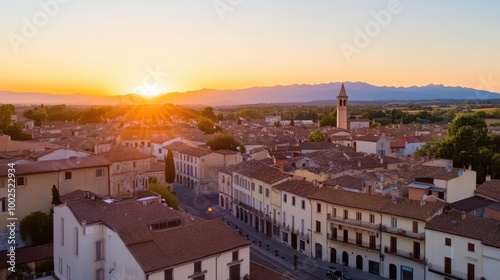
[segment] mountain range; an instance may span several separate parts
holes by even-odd
[[[65,95],[55,94],[0,91],[0,103],[23,104],[55,104],[78,105],[130,105],[147,103],[152,104],[162,104],[167,103],[189,105],[227,106],[248,104],[271,103],[310,103],[316,101],[334,102],[339,92],[342,83],[335,82],[314,85],[306,84],[283,85],[277,86],[255,87],[243,89],[229,90],[206,89],[184,92],[174,92],[157,96],[153,98],[148,98],[135,94],[111,96],[96,96],[80,94]],[[432,84],[425,86],[399,87],[377,86],[362,82],[345,82],[345,87],[350,101],[408,101],[444,99],[465,100],[477,100],[500,99],[500,93],[485,91],[462,87],[454,87]]]

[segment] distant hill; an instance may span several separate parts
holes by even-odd
[[[233,90],[225,90],[205,89],[180,93],[176,92],[165,94],[149,99],[133,94],[117,96],[93,96],[80,94],[68,95],[61,95],[41,93],[27,93],[0,91],[0,99],[2,103],[25,104],[37,104],[41,103],[49,104],[86,105],[129,105],[145,103],[161,104],[165,103],[180,104],[199,104],[215,106],[221,106],[263,103],[320,103],[313,101],[335,100],[341,86],[340,82],[312,85],[307,84],[265,87],[256,87]],[[404,87],[375,86],[362,82],[344,82],[350,101],[372,101],[389,100],[393,101],[404,100],[410,101],[443,99],[464,100],[483,100],[500,98],[500,94],[492,92],[461,87],[450,87],[442,85],[435,85]]]

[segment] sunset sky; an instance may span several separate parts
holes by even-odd
[[[6,0],[0,2],[0,90],[70,94],[117,95],[140,91],[150,93],[197,90],[203,88],[232,89],[260,86],[299,84],[312,84],[342,81],[362,81],[376,85],[401,86],[436,84],[481,88],[481,77],[500,82],[500,1],[430,1],[395,1],[259,0],[147,0],[138,1],[56,0],[22,1]],[[370,41],[356,42],[355,36],[365,36]],[[346,45],[354,54],[346,55]],[[39,3],[48,3],[46,8]]]

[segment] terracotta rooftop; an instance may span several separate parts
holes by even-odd
[[[279,184],[275,186],[274,187],[274,188],[297,195],[303,197],[307,197],[317,191],[319,187],[316,186],[311,182],[303,180],[289,180],[287,181]]]
[[[347,175],[345,175],[340,177],[332,179],[326,180],[324,183],[325,186],[330,186],[334,187],[337,186],[344,187],[353,188],[361,190],[365,187],[365,180],[361,178],[353,176]]]
[[[221,169],[220,171],[227,174],[231,174],[235,172],[241,175],[259,180],[265,183],[272,184],[279,181],[291,177],[287,174],[282,172],[278,168],[272,167],[262,162],[254,160],[245,161],[236,165],[229,166]]]
[[[480,196],[499,202],[500,200],[500,180],[498,179],[492,179],[488,181],[486,181],[479,187],[475,190],[475,193]]]
[[[95,155],[87,157],[74,159],[56,160],[51,161],[35,162],[23,164],[16,164],[16,175],[24,175],[42,173],[69,170],[86,168],[106,166],[112,165],[109,161],[102,157]],[[3,166],[3,164],[0,168],[0,177],[7,176],[8,166]]]
[[[472,216],[465,214],[465,219],[462,218],[462,212],[453,210],[443,212],[441,215],[434,217],[431,221],[426,224],[426,229],[437,231],[470,238],[482,241],[483,244],[495,247],[500,248],[500,221]]]
[[[391,197],[359,193],[335,189],[328,187],[321,187],[313,194],[308,197],[311,199],[320,200],[328,203],[367,210],[382,213],[419,220],[426,221],[434,215],[447,204],[441,201],[431,202],[427,202],[423,205],[420,205],[420,201],[407,199],[408,198],[397,198],[395,203],[393,203]]]
[[[335,143],[327,142],[303,142],[299,144],[300,149],[303,150],[322,150],[334,148],[339,147],[340,145]]]
[[[87,225],[98,224],[103,224],[117,233],[123,242],[146,273],[167,268],[224,252],[250,245],[247,240],[229,228],[220,220],[206,220],[191,217],[187,214],[170,209],[159,203],[155,203],[144,206],[132,200],[117,201],[113,203],[107,203],[98,198],[94,199],[80,197],[73,200],[67,200],[66,204],[80,223],[86,219]],[[181,220],[181,226],[155,231],[150,230],[151,224],[171,220]],[[224,240],[219,238],[224,235]]]
[[[144,153],[135,148],[127,147],[120,145],[118,145],[114,147],[114,148],[107,152],[100,155],[112,162],[116,162],[129,161],[145,159],[152,158],[152,156]]]
[[[181,142],[176,142],[169,145],[162,147],[169,150],[176,151],[180,153],[196,157],[201,157],[212,153],[215,151],[190,146]]]

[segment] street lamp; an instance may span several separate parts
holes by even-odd
[[[209,220],[211,220],[210,214],[211,216],[212,209],[210,206],[208,209]]]

